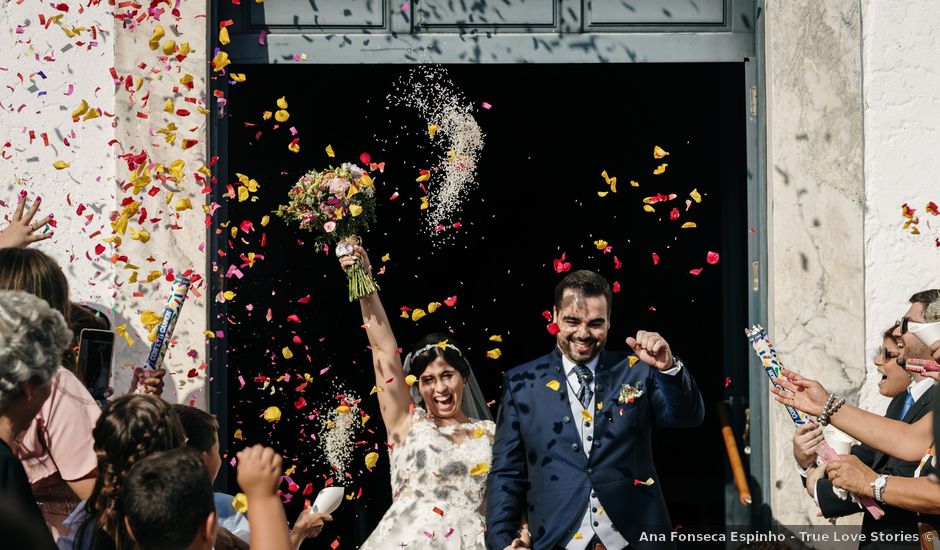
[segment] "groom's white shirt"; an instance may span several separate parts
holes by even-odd
[[[626,547],[628,543],[618,531],[607,514],[603,512],[603,506],[592,487],[588,505],[576,532],[563,546],[568,550],[585,550],[593,536],[597,535],[606,548],[613,550]],[[567,394],[572,414],[571,420],[575,423],[581,439],[581,447],[584,453],[589,456],[594,444],[593,440],[595,423],[593,419],[597,411],[595,397],[592,397],[588,410],[593,420],[588,421],[582,412],[583,408],[577,397],[581,387],[576,374],[576,364],[562,353],[562,361],[570,390]],[[585,365],[595,376],[600,354]],[[681,366],[676,366],[662,373],[675,376],[680,370]],[[594,378],[590,383],[593,394],[594,386]]]

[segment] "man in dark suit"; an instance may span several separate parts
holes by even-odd
[[[486,548],[496,550],[519,544],[517,527],[527,520],[535,550],[593,550],[598,547],[613,549],[668,544],[672,526],[654,466],[650,438],[651,427],[689,427],[701,424],[704,414],[703,399],[689,371],[672,354],[668,343],[657,333],[641,331],[626,341],[636,354],[604,351],[610,324],[611,288],[604,278],[587,270],[569,274],[556,286],[554,314],[557,348],[547,355],[506,372],[494,443],[492,465],[488,478]]]

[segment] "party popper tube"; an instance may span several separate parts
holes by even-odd
[[[779,378],[782,365],[776,350],[770,341],[764,328],[757,324],[750,329],[744,330],[753,348],[761,362],[762,367],[769,378],[773,386],[783,391],[788,391],[775,382],[775,378]],[[870,497],[859,495],[852,495],[876,520],[884,516],[884,510]],[[831,461],[840,459],[838,455],[824,439],[817,447],[817,454],[823,464],[827,464]],[[801,425],[808,421],[816,425],[809,416],[789,406],[785,406],[795,425]]]
[[[151,373],[159,369],[163,362],[165,356],[183,304],[188,293],[191,283],[191,278],[186,276],[178,276],[172,284],[171,291],[164,309],[161,322],[157,328],[156,338],[151,347],[145,366],[145,372]]]

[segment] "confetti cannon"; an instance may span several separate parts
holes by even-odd
[[[162,364],[169,346],[169,341],[172,335],[179,317],[181,309],[189,290],[191,283],[191,278],[186,276],[179,276],[174,281],[163,312],[161,323],[157,326],[156,339],[152,345],[144,368],[146,377],[153,374]],[[140,393],[142,387],[138,386],[136,393]]]
[[[759,359],[764,370],[773,386],[783,391],[789,391],[773,381],[779,377],[782,364],[774,347],[768,338],[766,330],[758,324],[749,329],[745,329],[746,335]],[[884,516],[884,511],[871,497],[852,495],[876,520]],[[817,454],[823,464],[827,464],[831,461],[838,460],[839,456],[825,440],[818,447]],[[801,425],[808,421],[816,425],[815,421],[805,414],[787,405],[787,410],[795,425]]]

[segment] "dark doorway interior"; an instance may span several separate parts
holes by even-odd
[[[224,205],[214,219],[220,251],[215,257],[215,291],[232,290],[236,297],[214,307],[214,329],[224,331],[214,355],[215,388],[226,393],[227,410],[215,410],[224,424],[223,444],[230,453],[255,442],[273,445],[283,454],[296,487],[280,486],[291,498],[288,517],[293,518],[330,476],[314,434],[320,429],[315,415],[336,404],[337,391],[355,391],[371,419],[360,435],[347,492],[356,496],[335,514],[336,521],[310,547],[326,547],[338,537],[343,548],[357,547],[381,517],[390,500],[387,456],[373,388],[370,358],[357,306],[346,302],[345,278],[333,258],[305,243],[309,235],[272,217],[267,227],[260,224],[305,170],[358,159],[362,151],[385,163],[385,173],[377,174],[379,221],[365,239],[374,262],[386,272],[377,278],[400,345],[406,349],[430,330],[453,330],[468,349],[487,398],[498,399],[502,371],[549,351],[554,346],[541,312],[551,309],[552,288],[560,278],[552,263],[564,254],[572,269],[593,268],[617,283],[608,348],[626,349],[625,338],[639,329],[661,331],[692,371],[706,399],[706,422],[699,429],[655,431],[657,466],[674,524],[687,526],[724,524],[726,461],[715,411],[716,401],[747,392],[747,376],[728,377],[747,361],[740,331],[747,321],[745,85],[743,64],[641,64],[635,65],[446,65],[455,86],[466,95],[486,136],[475,187],[447,244],[435,246],[421,218],[418,170],[433,165],[425,123],[414,111],[388,105],[386,96],[410,65],[280,65],[232,67],[248,79],[228,89],[227,174],[222,174],[215,200]],[[238,171],[261,183],[256,202],[225,198],[225,184],[235,182]],[[400,306],[419,307],[456,295],[458,302],[416,322],[399,318]],[[282,95],[289,103],[290,120],[275,130],[274,119],[261,119]],[[675,193],[676,199],[644,212],[643,197]],[[364,472],[363,455],[377,448],[382,456],[373,472]],[[608,187],[600,175],[603,170],[617,177],[617,193],[599,197]],[[278,405],[283,418],[273,425],[262,418],[264,409]],[[231,229],[252,221],[253,231],[231,238]],[[296,129],[302,151],[290,153],[291,127]],[[230,264],[237,264],[245,276],[225,278]],[[595,240],[606,240],[612,248],[608,254],[596,249]],[[670,153],[662,160],[652,158],[655,144]],[[693,188],[703,197],[685,211]],[[486,351],[499,346],[503,357],[489,360]],[[710,250],[721,254],[717,265],[706,261]],[[264,255],[246,267],[248,252]],[[333,160],[323,152],[327,144],[337,152]],[[668,166],[661,176],[652,173],[664,161]],[[283,347],[292,347],[293,359],[283,358]],[[313,380],[300,392],[305,372]],[[236,491],[230,465],[228,489]],[[501,345],[487,340],[501,334]],[[302,495],[309,482],[313,495]],[[680,218],[669,219],[674,206]]]

